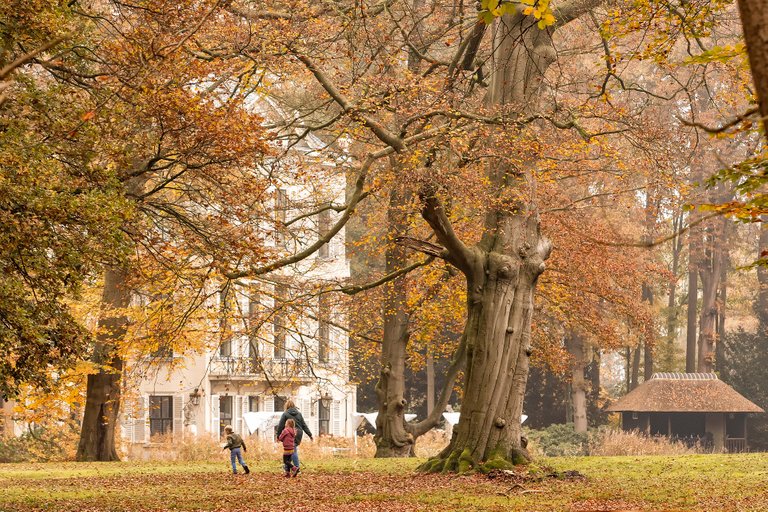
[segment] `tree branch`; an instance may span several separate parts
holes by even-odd
[[[438,240],[445,248],[448,253],[444,256],[439,256],[453,264],[467,275],[472,274],[472,266],[473,256],[471,251],[459,238],[456,234],[439,198],[436,195],[435,191],[429,187],[421,190],[419,194],[423,202],[422,216],[435,233]]]
[[[585,13],[603,3],[603,0],[570,0],[558,5],[554,5],[553,9],[556,21],[552,28],[553,30],[559,28],[576,19]]]
[[[333,225],[325,235],[318,237],[318,240],[302,251],[298,252],[293,255],[273,262],[263,266],[247,270],[224,273],[225,277],[232,279],[262,275],[272,271],[298,262],[306,258],[318,250],[332,239],[345,225],[353,213],[356,206],[363,196],[363,190],[366,180],[368,171],[373,163],[377,158],[375,154],[369,155],[361,167],[356,181],[354,191],[341,218]]]
[[[390,273],[375,281],[362,285],[355,285],[341,288],[333,291],[339,291],[347,295],[355,295],[358,293],[374,288],[386,283],[394,280],[403,275],[407,274],[416,269],[430,264],[435,258],[434,256],[430,256],[422,261],[410,265]]]
[[[29,62],[41,53],[57,45],[72,36],[68,34],[65,34],[54,39],[44,44],[38,48],[19,57],[1,69],[0,70],[0,81],[5,80],[8,75],[18,68]]]
[[[302,62],[318,81],[325,90],[348,115],[363,122],[363,124],[371,130],[377,138],[392,148],[397,152],[402,152],[406,147],[405,142],[399,137],[373,118],[363,113],[352,104],[335,86],[327,75],[308,57],[292,50],[289,48],[297,59]]]
[[[433,409],[425,419],[413,425],[408,425],[409,431],[416,437],[422,435],[434,427],[439,420],[450,398],[456,380],[459,372],[464,364],[466,357],[466,335],[462,335],[459,345],[454,353],[451,364],[447,371],[445,382],[438,399]]]
[[[408,236],[400,236],[395,238],[395,243],[419,252],[429,255],[433,258],[447,259],[448,255],[448,250],[439,245],[423,240]]]

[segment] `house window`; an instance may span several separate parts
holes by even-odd
[[[257,396],[249,396],[248,404],[249,412],[259,412],[260,410],[259,401],[259,397]]]
[[[220,435],[224,435],[224,427],[228,425],[232,425],[233,417],[233,396],[220,396],[219,406],[220,418]]]
[[[173,431],[173,396],[149,396],[149,410],[150,436],[154,436],[158,434],[167,434]]]
[[[324,294],[319,296],[318,311],[318,360],[323,363],[328,362],[330,349],[330,325],[328,320],[330,312],[327,295]]]
[[[319,434],[330,434],[330,422],[331,416],[330,403],[324,404],[325,400],[318,400],[318,418]]]
[[[330,224],[330,211],[331,210],[327,209],[320,212],[318,216],[318,234],[321,238],[327,235],[329,230]],[[329,243],[324,243],[318,250],[318,258],[329,258]]]
[[[286,289],[285,285],[275,285],[275,311],[273,317],[274,355],[272,356],[276,359],[284,359],[286,356],[286,337],[285,314],[282,308],[282,303],[286,295]]]

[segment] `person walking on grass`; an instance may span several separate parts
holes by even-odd
[[[297,434],[294,419],[288,419],[285,423],[285,427],[278,436],[278,440],[283,443],[283,464],[285,472],[284,475],[286,478],[291,477],[295,477],[298,473],[298,466],[293,464],[293,455],[295,452],[295,442]]]
[[[234,433],[232,426],[226,426],[224,430],[227,442],[222,448],[222,450],[229,448],[230,450],[230,457],[233,474],[237,474],[236,460],[241,465],[246,475],[250,473],[249,467],[248,467],[243,458],[242,452],[247,450],[246,444],[239,434]]]
[[[313,436],[310,430],[306,424],[300,411],[296,408],[295,404],[292,400],[288,400],[285,404],[285,410],[281,417],[278,425],[277,432],[281,434],[288,420],[291,419],[294,421],[296,432],[295,445],[292,458],[293,465],[297,468],[297,474],[300,470],[300,465],[298,447],[301,443],[304,431],[309,436],[310,440],[313,440]]]

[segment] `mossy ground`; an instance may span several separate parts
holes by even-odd
[[[597,510],[717,511],[768,510],[768,454],[745,454],[741,455],[695,455],[681,456],[552,458],[536,461],[532,469],[547,465],[558,471],[576,470],[586,479],[534,479],[517,485],[502,477],[491,479],[480,473],[468,476],[414,473],[423,459],[338,459],[306,462],[306,468],[298,479],[288,480],[281,477],[279,460],[251,463],[252,475],[234,477],[228,473],[226,460],[216,463],[76,463],[0,465],[0,511],[7,512],[38,510],[54,511],[203,510],[358,511],[381,510],[399,511],[494,510],[578,511]]]

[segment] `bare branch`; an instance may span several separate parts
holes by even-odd
[[[693,120],[688,120],[676,115],[678,120],[687,126],[695,127],[701,129],[710,134],[718,134],[724,132],[733,127],[747,120],[759,112],[759,107],[754,107],[749,109],[735,118],[718,127],[711,127]],[[759,118],[754,121],[764,121],[766,118]]]
[[[356,206],[364,194],[363,190],[366,180],[368,171],[375,160],[377,159],[375,155],[369,155],[361,167],[355,185],[355,189],[341,218],[329,229],[327,233],[319,237],[317,241],[309,246],[305,249],[290,256],[260,267],[241,271],[225,273],[226,278],[233,279],[262,275],[283,267],[299,262],[314,253],[331,240],[345,225],[353,213]]]
[[[308,57],[297,52],[293,51],[294,56],[304,64],[307,68],[313,74],[320,84],[326,91],[347,114],[354,118],[359,120],[372,131],[377,138],[398,152],[402,152],[406,147],[403,139],[399,137],[373,118],[363,113],[352,104],[335,86],[327,75]]]
[[[422,216],[430,226],[435,233],[439,242],[444,246],[447,251],[446,255],[442,257],[453,264],[458,268],[468,275],[472,272],[472,262],[474,257],[471,251],[459,238],[456,234],[440,200],[436,195],[435,191],[425,187],[419,194],[424,204],[422,210]]]
[[[362,285],[355,285],[342,288],[336,290],[348,295],[353,295],[379,286],[386,283],[394,280],[403,275],[407,274],[416,269],[430,264],[435,258],[433,255],[424,260],[413,264],[386,275],[375,281]]]
[[[556,22],[552,28],[555,29],[559,28],[576,19],[587,12],[601,4],[604,0],[570,0],[557,5],[552,6],[556,18]]]
[[[395,243],[419,252],[429,255],[433,258],[437,257],[445,260],[448,256],[448,251],[442,246],[423,240],[407,236],[395,237]]]
[[[425,419],[415,424],[406,426],[415,437],[422,435],[434,427],[437,423],[451,396],[456,379],[466,359],[466,335],[463,334],[460,342],[454,353],[451,364],[446,373],[443,387],[436,403],[433,409]]]
[[[16,69],[33,60],[36,56],[70,38],[72,35],[65,34],[54,39],[44,44],[40,47],[19,57],[1,69],[0,70],[0,81],[5,79]]]

